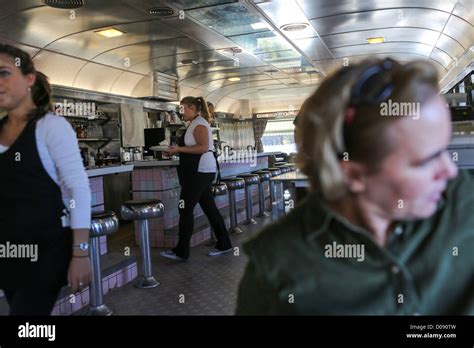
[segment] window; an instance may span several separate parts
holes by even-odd
[[[294,130],[293,119],[286,119],[282,120],[269,120],[266,126],[265,131],[262,137],[263,148],[265,152],[283,152],[288,154],[296,152],[296,146],[294,138]]]

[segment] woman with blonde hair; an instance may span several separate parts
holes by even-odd
[[[184,120],[190,122],[177,147],[170,147],[168,151],[170,155],[179,154],[180,162],[177,169],[181,190],[179,208],[179,239],[175,248],[161,252],[161,256],[175,260],[184,261],[190,257],[190,240],[192,236],[194,225],[194,208],[198,202],[209,220],[217,239],[215,247],[208,252],[208,256],[217,256],[231,251],[232,247],[223,218],[216,206],[212,192],[212,186],[217,170],[217,160],[213,153],[213,140],[209,120],[209,113],[207,104],[203,98],[189,96],[182,99],[180,105],[180,112]]]
[[[301,138],[298,156],[299,165],[311,182],[312,192],[303,202],[281,220],[265,228],[259,235],[243,247],[251,259],[240,285],[237,314],[398,315],[474,314],[474,260],[472,253],[474,246],[474,200],[473,181],[467,172],[459,173],[447,150],[451,135],[450,113],[443,98],[439,95],[437,71],[429,62],[417,61],[402,65],[390,59],[371,59],[339,70],[326,79],[307,101],[298,121]]]

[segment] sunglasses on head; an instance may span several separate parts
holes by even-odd
[[[393,59],[387,58],[375,65],[372,65],[362,72],[352,89],[349,107],[356,107],[364,105],[375,105],[387,100],[394,90],[394,86],[391,80],[391,75],[390,73],[393,69],[396,63]]]
[[[351,92],[351,96],[348,108],[347,108],[344,121],[343,134],[345,145],[347,139],[351,124],[356,116],[356,109],[361,106],[375,106],[389,99],[393,92],[394,88],[391,73],[397,62],[389,58],[383,59],[383,61],[369,67],[362,72],[353,87]],[[339,154],[340,158],[343,154]]]

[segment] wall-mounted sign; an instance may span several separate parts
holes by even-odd
[[[291,117],[296,117],[296,114],[297,116],[299,110],[293,110],[291,111],[284,111],[276,112],[264,113],[260,113],[254,114],[254,117],[258,119],[261,118],[272,118]]]

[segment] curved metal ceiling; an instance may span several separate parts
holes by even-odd
[[[215,103],[218,111],[231,111],[241,98],[249,99],[256,108],[268,104],[270,100],[301,100],[317,87],[322,77],[345,64],[373,56],[391,56],[401,61],[428,59],[439,69],[442,87],[451,84],[459,70],[466,69],[473,61],[474,29],[474,0],[449,1],[441,0],[370,0],[353,1],[311,0],[236,1],[216,0],[115,0],[85,1],[85,6],[73,11],[56,9],[46,6],[42,0],[20,0],[15,2],[0,0],[0,42],[14,43],[31,54],[38,69],[48,75],[53,84],[136,97],[152,96],[152,71],[178,76],[182,94],[201,95]],[[149,9],[158,6],[169,6],[176,10],[176,15],[166,18],[156,18],[148,13]],[[278,28],[290,23],[308,23],[308,30],[297,33],[284,32]],[[98,35],[97,30],[112,27],[122,31],[125,35],[109,38]],[[386,42],[379,44],[367,44],[368,37],[384,37]],[[241,77],[239,82],[229,82],[228,77]],[[244,49],[239,54],[228,49],[236,47]],[[183,60],[195,61],[184,65]]]

